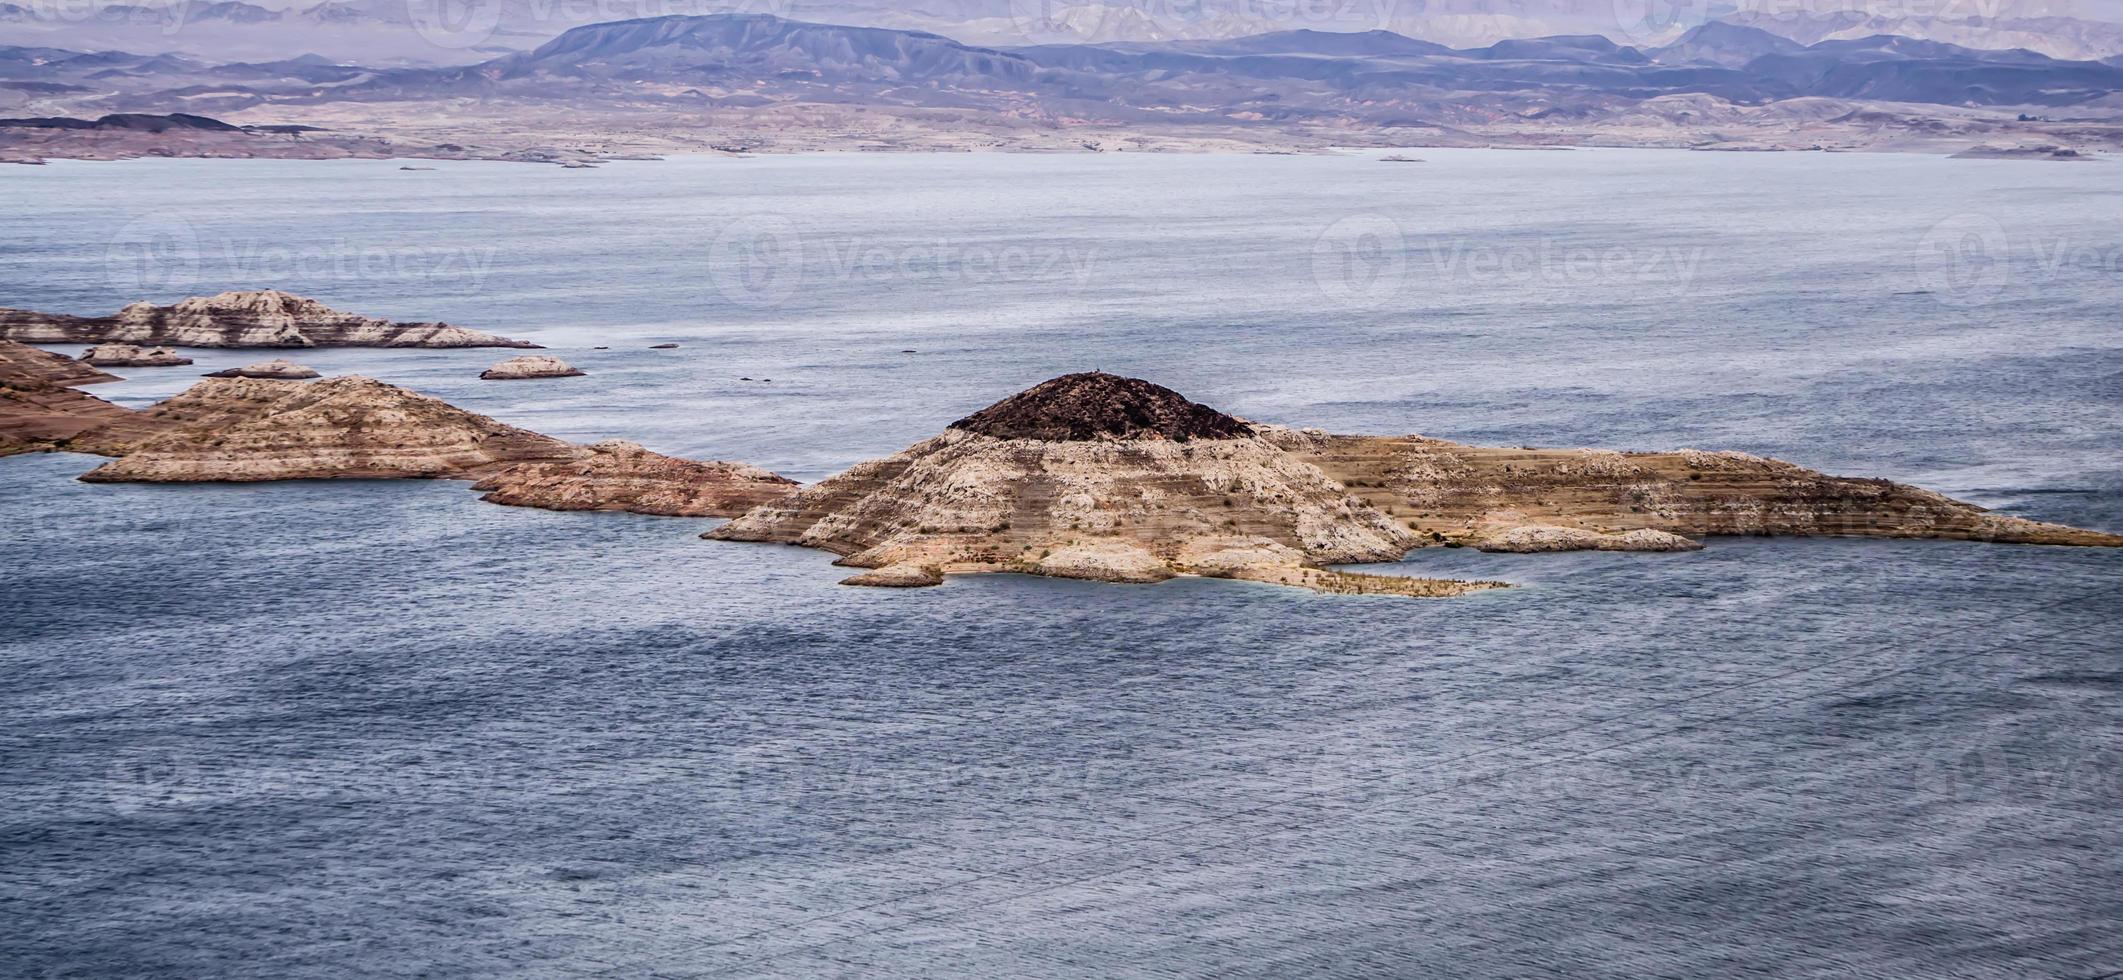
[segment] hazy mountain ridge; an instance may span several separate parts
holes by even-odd
[[[2116,65],[1894,37],[1822,41],[1808,47],[1758,29],[1716,23],[1699,26],[1664,46],[1640,49],[1595,34],[1526,38],[1458,51],[1388,32],[1284,31],[1236,40],[980,47],[928,32],[806,23],[765,14],[648,17],[574,28],[536,48],[450,69],[337,64],[317,56],[218,64],[177,56],[0,47],[0,105],[21,116],[98,116],[115,112],[233,115],[244,125],[295,123],[405,130],[404,119],[444,119],[457,130],[506,133],[511,144],[618,126],[649,137],[717,140],[709,145],[755,146],[834,133],[896,131],[892,137],[1069,140],[1072,132],[1160,137],[1183,132],[1251,142],[1484,143],[1503,136],[1565,142],[1618,141],[1642,145],[1750,144],[1855,147],[1914,140],[2018,143],[2037,138],[2096,150],[2114,144],[2123,70]],[[2072,131],[2023,127],[2057,110],[2071,110]],[[445,108],[448,100],[480,99],[478,113]]]

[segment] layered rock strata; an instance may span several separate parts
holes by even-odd
[[[315,300],[277,290],[229,291],[211,296],[190,298],[166,307],[138,301],[109,316],[77,316],[0,308],[0,338],[33,343],[118,343],[213,348],[392,347],[451,348],[491,347],[534,348],[538,345],[438,322],[397,322],[335,310]]]
[[[834,552],[842,565],[881,570],[852,577],[849,584],[924,584],[946,572],[1007,571],[1114,582],[1154,582],[1182,574],[1254,579],[1338,591],[1409,591],[1449,595],[1496,586],[1325,573],[1326,564],[1394,561],[1418,544],[1413,533],[1351,495],[1316,469],[1254,433],[1253,426],[1146,382],[1098,373],[1062,377],[1005,400],[892,457],[863,464],[782,500],[764,505],[707,535],[714,539],[793,542]]]
[[[1143,381],[1093,373],[1056,378],[957,422],[943,434],[755,509],[704,537],[799,544],[839,554],[839,564],[864,569],[848,585],[933,585],[950,572],[1004,571],[1118,582],[1155,582],[1178,575],[1228,577],[1347,593],[1456,595],[1502,584],[1364,575],[1327,569],[1334,564],[1394,561],[1420,546],[1469,546],[1492,551],[1687,551],[1702,546],[1690,536],[1717,534],[1864,535],[2123,547],[2123,537],[1988,513],[1979,507],[1890,481],[1832,477],[1785,462],[1726,452],[1619,453],[1596,450],[1491,449],[1415,437],[1339,436],[1247,423]]]
[[[766,470],[741,463],[679,459],[651,452],[634,442],[611,440],[590,445],[584,454],[564,459],[515,464],[488,475],[475,485],[489,502],[554,510],[620,510],[645,514],[692,517],[731,517],[795,491],[797,483]]]
[[[2034,544],[2123,546],[2123,537],[2002,515],[1923,489],[1886,480],[1836,477],[1782,461],[1729,451],[1617,452],[1602,450],[1477,447],[1422,437],[1343,436],[1278,430],[1268,437],[1417,534],[1424,544],[1459,544],[1493,551],[1620,550],[1662,551],[1693,547],[1686,539],[1708,535],[1800,535],[1954,539]]]
[[[274,359],[269,361],[259,362],[239,367],[210,372],[203,376],[210,378],[237,378],[283,380],[306,380],[320,377],[320,373],[313,369],[284,359]]]
[[[8,341],[0,341],[0,456],[26,452],[60,450],[107,453],[160,432],[161,425],[133,411],[77,390],[72,386],[110,382],[120,379],[71,358]]]
[[[108,343],[89,348],[80,355],[81,362],[100,367],[156,367],[189,365],[193,363],[192,359],[176,354],[167,347],[144,348],[130,344]]]
[[[510,358],[497,363],[480,374],[481,380],[516,380],[584,376],[584,372],[573,367],[557,357],[541,355],[528,355]]]
[[[557,510],[604,510],[680,516],[730,516],[794,490],[795,482],[746,464],[676,459],[619,440],[584,447],[511,426],[412,391],[369,378],[348,376],[308,383],[255,379],[208,380],[139,414],[108,406],[138,422],[134,427],[90,444],[58,446],[120,457],[80,477],[87,482],[249,482],[294,479],[357,478],[432,478],[473,480],[490,502]]]

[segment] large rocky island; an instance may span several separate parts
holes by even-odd
[[[1925,490],[1884,481],[1831,477],[1787,463],[1730,452],[1619,453],[1597,450],[1490,449],[1416,437],[1338,436],[1245,422],[1145,381],[1095,373],[1064,376],[1006,399],[891,457],[861,464],[707,533],[711,539],[796,543],[833,552],[843,565],[872,570],[846,580],[859,585],[935,585],[948,572],[1010,571],[1121,582],[1152,582],[1184,574],[1251,579],[1339,592],[1451,595],[1497,585],[1340,573],[1325,565],[1396,560],[1417,547],[1468,546],[1495,551],[1616,550],[1671,551],[1701,547],[1689,535],[1770,534],[1947,538],[2044,544],[2123,546],[2123,537],[2002,516]]]
[[[1476,447],[1416,436],[1348,436],[1255,423],[1207,407],[1151,382],[1092,372],[1053,379],[951,424],[941,435],[808,487],[747,464],[671,458],[619,440],[584,446],[527,431],[378,380],[353,375],[312,382],[239,378],[208,380],[144,411],[132,411],[73,389],[113,378],[71,359],[0,340],[0,453],[62,449],[117,457],[80,477],[87,482],[229,482],[329,478],[441,478],[473,481],[489,502],[561,510],[621,510],[658,515],[735,518],[705,538],[816,546],[859,570],[849,585],[932,586],[953,572],[1009,572],[1141,584],[1186,575],[1250,580],[1348,594],[1450,597],[1505,584],[1352,573],[1331,566],[1396,561],[1414,549],[1442,546],[1508,551],[1692,551],[1704,535],[1838,535],[2120,547],[2121,536],[2004,516],[1922,489],[1882,480],[1832,477],[1793,464],[1732,452],[1623,453],[1599,450]]]
[[[189,298],[167,307],[138,301],[109,316],[79,316],[0,308],[0,338],[28,343],[126,344],[210,348],[308,348],[312,347],[535,348],[539,345],[438,322],[398,322],[335,310],[315,300],[276,290],[222,292],[211,296]]]

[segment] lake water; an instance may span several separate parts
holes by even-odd
[[[72,480],[96,459],[47,455],[0,459],[0,975],[1690,976],[2087,977],[2123,970],[2123,581],[2115,552],[1933,542],[1719,539],[1687,555],[1419,553],[1393,571],[1508,579],[1522,588],[1441,602],[1352,598],[1201,580],[1135,588],[991,575],[912,592],[848,589],[822,552],[698,541],[714,522],[492,507],[455,482],[95,487]],[[501,351],[311,351],[297,358],[328,373],[365,372],[564,439],[630,437],[670,454],[746,460],[810,481],[932,435],[956,417],[1054,374],[1094,368],[1146,377],[1250,419],[1501,444],[1742,449],[1852,475],[1895,477],[2028,517],[2123,529],[2123,185],[2106,166],[1861,155],[1420,150],[1421,164],[1352,156],[827,156],[622,163],[588,171],[481,163],[194,161],[59,164],[0,172],[0,305],[88,313],[230,288],[282,287],[361,313],[452,322],[546,343],[589,377],[502,385],[475,380]],[[141,406],[259,353],[201,351],[195,368],[141,369],[95,393]]]

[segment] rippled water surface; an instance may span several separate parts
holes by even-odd
[[[1723,539],[1684,555],[1417,553],[1398,571],[1501,578],[1522,587],[1444,602],[1324,597],[1272,587],[1183,580],[1137,588],[988,575],[915,592],[845,589],[823,553],[697,540],[713,522],[496,508],[454,482],[176,487],[78,484],[91,457],[43,454],[0,462],[0,975],[1712,976],[2091,977],[2123,970],[2123,652],[2116,553],[1955,543]],[[1342,157],[822,157],[661,161],[578,171],[495,164],[203,161],[55,165],[0,174],[0,304],[85,313],[233,287],[280,286],[365,313],[449,321],[546,343],[589,377],[503,384],[475,380],[497,351],[302,352],[326,373],[366,372],[565,439],[632,437],[664,452],[752,461],[809,481],[901,447],[1048,375],[1096,367],[1152,378],[1225,410],[1267,421],[1507,444],[1738,448],[1845,473],[1902,478],[2025,516],[2123,529],[2123,187],[2106,166],[1868,156],[1424,151],[1422,165]],[[137,370],[97,394],[141,406],[254,354],[206,351],[194,368]]]

